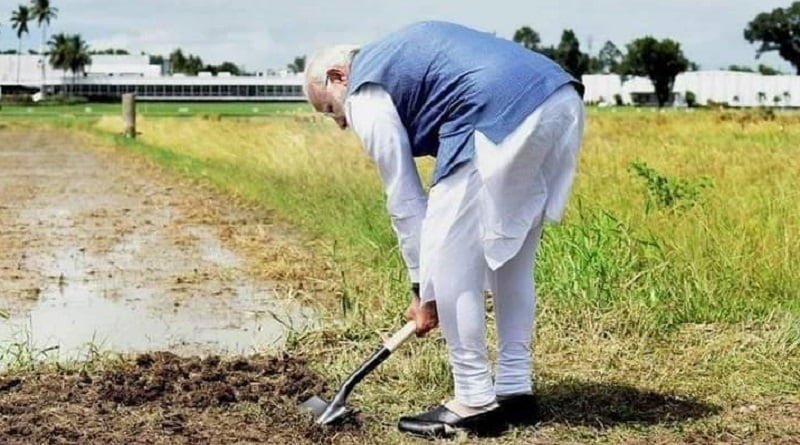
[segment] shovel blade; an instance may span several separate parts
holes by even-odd
[[[356,415],[358,411],[348,407],[340,403],[329,403],[317,396],[313,396],[301,404],[301,408],[309,411],[313,414],[316,424],[321,425],[331,425],[343,423],[349,420],[352,416]]]
[[[301,404],[301,408],[309,411],[314,415],[315,419],[320,417],[329,407],[329,403],[322,399],[316,396],[312,396]]]

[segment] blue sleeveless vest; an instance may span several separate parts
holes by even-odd
[[[380,84],[392,98],[400,118],[408,133],[414,156],[432,156],[437,157],[433,180],[433,185],[474,156],[474,131],[479,130],[498,145],[554,92],[565,84],[574,83],[579,92],[583,93],[583,86],[551,60],[516,43],[458,25],[444,22],[424,22],[411,25],[361,49],[353,60],[348,85],[348,95],[367,83]]]

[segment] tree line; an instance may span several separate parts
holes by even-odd
[[[633,40],[622,49],[608,40],[596,55],[585,53],[575,32],[569,29],[563,31],[559,43],[553,47],[543,45],[539,34],[529,26],[523,26],[514,33],[513,40],[528,49],[539,52],[555,60],[576,78],[593,73],[613,73],[625,76],[646,76],[653,82],[660,106],[669,102],[676,75],[689,70],[696,70],[700,67],[686,58],[679,43],[671,39],[658,39],[648,36]],[[42,33],[40,52],[29,50],[29,54],[47,54],[50,65],[65,72],[71,72],[74,80],[91,62],[91,55],[107,54],[120,55],[129,54],[125,49],[92,50],[80,34],[59,33],[47,38],[50,22],[57,18],[58,8],[53,7],[49,0],[31,0],[30,4],[21,4],[11,13],[10,24],[17,37],[17,49],[0,53],[22,55],[22,38],[30,32],[29,23],[36,22]],[[775,52],[795,67],[800,76],[800,1],[795,1],[788,7],[761,13],[748,23],[744,31],[744,38],[750,43],[759,45],[756,54],[757,58],[767,52]],[[244,68],[226,60],[219,65],[205,64],[200,56],[187,54],[177,47],[166,59],[170,72],[196,76],[201,70],[214,73],[229,72],[233,75],[246,74]],[[781,74],[779,71],[761,63],[757,68],[735,65],[728,66],[730,71],[757,72],[767,75]],[[306,56],[298,56],[286,67],[290,72],[299,73],[305,70]],[[165,58],[159,55],[150,55],[150,63],[164,64]],[[44,63],[41,68],[42,94],[46,93]],[[17,67],[17,81],[19,81],[19,61]]]
[[[233,75],[241,75],[245,74],[245,70],[241,67],[230,61],[225,61],[217,65],[205,64],[200,56],[189,54],[184,54],[180,47],[171,52],[167,59],[170,72],[174,74],[179,73],[189,75],[196,75],[202,71],[210,72],[216,75],[221,72],[227,72]],[[157,59],[150,62],[157,62],[160,60]]]
[[[556,61],[568,72],[579,79],[585,74],[617,74],[623,76],[639,76],[648,77],[654,85],[659,107],[670,102],[675,79],[682,72],[699,70],[699,65],[687,59],[678,42],[668,38],[659,40],[651,36],[636,39],[624,46],[624,52],[611,41],[607,41],[596,55],[583,52],[575,32],[569,29],[563,31],[560,42],[555,46],[543,46],[539,33],[528,26],[522,26],[513,34],[513,40],[530,50],[538,52]],[[760,45],[756,52],[756,58],[768,52],[777,51],[780,56],[794,66],[800,76],[800,1],[796,1],[786,8],[777,8],[772,11],[759,14],[745,27],[744,38],[750,43]],[[761,63],[756,69],[738,65],[730,65],[727,70],[743,72],[756,72],[766,75],[783,74],[778,70]]]

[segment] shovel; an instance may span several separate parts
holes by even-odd
[[[346,400],[356,385],[379,365],[383,362],[401,345],[416,332],[416,325],[415,321],[410,321],[385,342],[381,348],[377,351],[346,379],[339,389],[333,400],[329,403],[317,396],[313,396],[301,404],[301,408],[311,411],[315,417],[315,423],[319,425],[330,425],[343,422],[357,411],[346,406]]]

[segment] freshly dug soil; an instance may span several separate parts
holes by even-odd
[[[361,430],[356,421],[334,429],[316,427],[307,413],[299,411],[297,404],[312,394],[320,394],[325,390],[319,378],[307,369],[303,360],[287,356],[273,357],[251,356],[224,359],[216,356],[182,358],[166,351],[140,355],[131,360],[105,365],[103,370],[51,370],[20,374],[6,374],[0,378],[0,444],[239,444],[262,443],[277,444],[360,443]]]

